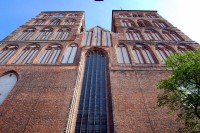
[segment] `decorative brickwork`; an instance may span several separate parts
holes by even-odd
[[[75,132],[77,117],[81,95],[83,80],[88,52],[97,51],[106,53],[107,69],[105,69],[106,73],[106,97],[106,114],[107,132],[126,133],[149,133],[174,132],[182,125],[175,120],[177,116],[166,114],[167,109],[155,107],[158,94],[163,93],[156,89],[156,84],[160,79],[170,75],[170,70],[166,69],[164,60],[173,52],[184,52],[188,50],[194,50],[198,47],[197,43],[193,41],[181,31],[159,15],[156,11],[132,10],[112,10],[112,32],[98,26],[85,31],[85,23],[84,12],[80,11],[60,11],[42,12],[21,26],[0,42],[0,80],[6,74],[10,72],[15,73],[17,77],[17,82],[0,106],[0,132],[12,133],[15,132],[64,132],[71,133]],[[99,127],[101,124],[88,124],[94,126],[86,130],[95,129],[96,132],[100,132]],[[95,95],[93,99],[99,99]],[[86,112],[93,114],[86,109]],[[99,118],[94,115],[95,119]]]

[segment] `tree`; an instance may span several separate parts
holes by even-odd
[[[166,60],[166,64],[167,68],[168,69],[172,71],[172,73],[169,77],[165,79],[161,79],[157,85],[158,88],[164,91],[161,95],[158,96],[158,106],[166,106],[169,108],[169,112],[172,113],[172,112],[176,112],[178,116],[178,120],[182,120],[185,124],[185,126],[179,129],[179,132],[194,132],[192,133],[200,132],[200,49],[199,49],[195,51],[188,51],[184,53],[176,53],[172,55]]]

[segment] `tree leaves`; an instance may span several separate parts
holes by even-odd
[[[172,75],[165,79],[161,79],[157,85],[158,89],[164,90],[164,93],[158,96],[158,106],[167,106],[170,110],[170,112],[174,112],[174,111],[178,112],[178,117],[179,119],[184,121],[185,125],[185,127],[179,129],[179,132],[200,132],[200,50],[196,50],[198,51],[188,51],[184,53],[176,53],[170,56],[166,61],[166,63],[167,69],[172,70]]]

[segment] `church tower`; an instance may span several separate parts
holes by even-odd
[[[156,107],[157,96],[162,92],[156,89],[156,85],[160,79],[169,76],[171,72],[165,68],[165,59],[171,54],[175,52],[184,52],[188,50],[195,50],[198,45],[177,28],[172,25],[155,11],[139,10],[112,10],[112,17],[111,31],[98,26],[85,30],[85,15],[83,11],[48,11],[42,12],[17,29],[0,42],[0,132],[43,132],[90,133],[94,132],[99,133],[149,133],[174,132],[182,125],[175,120],[177,116],[172,116],[166,113],[168,109]]]

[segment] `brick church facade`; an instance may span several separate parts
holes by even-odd
[[[83,11],[56,11],[42,12],[17,29],[0,42],[0,132],[4,133],[23,132],[37,132],[48,133],[52,132],[59,133],[64,132],[89,133],[93,132],[104,133],[110,133],[114,132],[119,133],[173,133],[182,125],[175,120],[176,116],[169,115],[166,108],[160,108],[156,107],[157,96],[161,92],[156,89],[156,85],[159,80],[170,75],[170,71],[165,68],[165,60],[171,53],[178,52],[183,52],[189,50],[195,50],[198,45],[177,28],[172,25],[155,11],[135,10],[112,10],[112,31],[96,26],[88,30],[85,29],[85,15]]]

